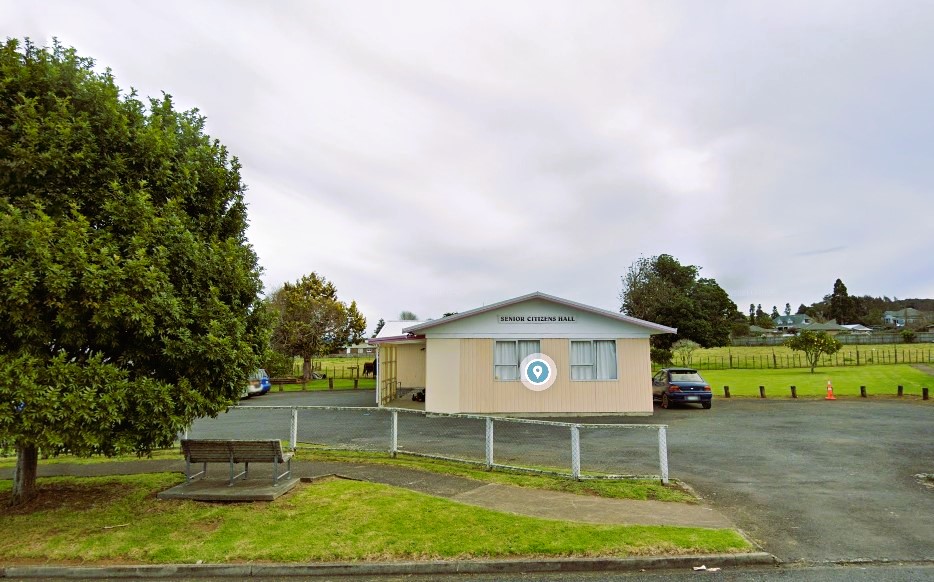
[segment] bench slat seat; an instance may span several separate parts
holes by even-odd
[[[228,486],[232,486],[235,480],[241,476],[245,479],[249,477],[249,464],[261,462],[273,463],[273,485],[278,485],[279,479],[283,477],[290,478],[293,453],[283,451],[279,440],[274,439],[260,440],[184,439],[181,443],[181,448],[186,460],[186,482],[190,483],[198,476],[207,477],[207,463],[220,462],[229,463],[230,473]],[[202,470],[193,474],[191,468],[192,463],[202,463]],[[282,463],[287,464],[286,471],[280,475],[278,466]],[[244,464],[244,471],[236,473],[235,468],[237,464]]]

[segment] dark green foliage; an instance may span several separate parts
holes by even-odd
[[[661,366],[665,366],[671,364],[673,357],[672,349],[652,347],[650,349],[650,358],[653,363]]]
[[[678,328],[678,335],[668,334],[652,336],[652,346],[659,348],[668,348],[678,339],[690,339],[705,347],[726,345],[729,340],[733,316],[737,309],[724,290],[712,279],[698,277],[700,267],[680,264],[673,256],[665,254],[654,257],[641,258],[631,265],[626,275],[622,278],[623,288],[620,297],[622,304],[620,311],[634,317]]]
[[[763,311],[760,304],[757,306],[755,314],[755,325],[766,329],[770,329],[774,328],[774,322],[771,316]]]
[[[371,337],[375,338],[379,333],[384,326],[385,324],[385,320],[381,317],[377,323],[377,324]]]
[[[403,321],[417,321],[418,317],[415,313],[408,311],[402,311],[399,316],[399,319]]]
[[[901,335],[905,344],[914,343],[917,337],[916,333],[914,331],[905,329],[907,330],[902,330]]]
[[[71,452],[82,454],[145,451],[172,443],[177,432],[198,417],[217,413],[237,398],[249,370],[255,368],[266,340],[264,314],[257,307],[261,286],[256,257],[245,238],[246,214],[238,163],[222,145],[203,134],[204,119],[195,112],[176,112],[168,95],[145,103],[120,91],[109,72],[95,73],[92,62],[57,44],[48,50],[9,39],[0,49],[0,286],[0,442],[42,449],[44,453]]]

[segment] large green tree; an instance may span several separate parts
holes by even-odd
[[[16,447],[17,461],[12,501],[16,505],[34,496],[38,453],[114,454],[172,445],[178,432],[198,417],[216,414],[236,400],[268,337],[258,297],[261,290],[257,258],[244,237],[247,221],[238,161],[220,144],[203,134],[204,120],[196,111],[176,112],[168,95],[145,103],[118,88],[109,70],[97,73],[93,61],[56,42],[50,49],[8,39],[0,48],[0,287],[0,444]]]
[[[272,294],[269,301],[278,317],[272,336],[273,347],[285,355],[301,357],[303,362],[303,378],[307,381],[311,378],[313,358],[331,353],[348,344],[362,341],[366,326],[366,320],[358,311],[355,300],[348,305],[338,299],[336,286],[314,272],[293,283],[286,283]]]
[[[663,254],[648,258],[642,257],[634,262],[622,279],[623,286],[620,296],[622,305],[620,311],[634,317],[678,328],[677,336],[670,334],[653,336],[652,343],[655,348],[668,349],[677,339],[690,339],[705,347],[721,346],[728,344],[733,320],[737,307],[713,278],[699,278],[700,267],[690,265],[682,265],[672,256]]]

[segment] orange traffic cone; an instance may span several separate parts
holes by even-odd
[[[836,400],[835,396],[834,395],[832,385],[830,380],[828,380],[827,385],[827,395],[824,400]]]

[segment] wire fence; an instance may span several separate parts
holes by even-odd
[[[934,363],[934,347],[907,348],[857,348],[844,348],[834,354],[821,356],[817,365],[839,367],[890,364],[911,364],[918,363],[927,364]],[[677,362],[706,370],[729,369],[754,369],[809,368],[810,365],[802,353],[773,353],[710,355],[693,355],[684,362],[676,357]]]
[[[636,478],[669,481],[667,442],[667,425],[647,424],[589,424],[475,415],[429,413],[405,409],[315,406],[237,406],[215,419],[200,419],[189,430],[186,438],[266,438],[288,441],[293,449],[314,449],[382,452],[393,456],[403,454],[475,464],[491,469],[509,469],[571,477],[577,479],[607,479]]]
[[[834,336],[837,340],[846,345],[877,345],[906,343],[905,337],[900,333],[845,334],[841,333]],[[772,336],[738,337],[731,340],[732,346],[781,346],[789,337],[778,335]],[[921,344],[934,342],[934,332],[915,332],[913,341]]]

